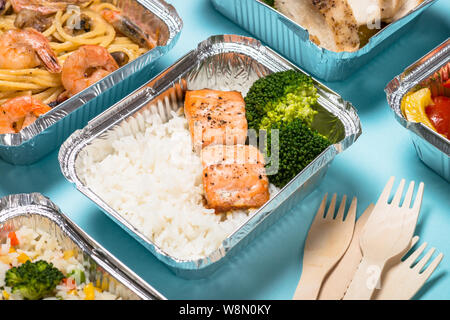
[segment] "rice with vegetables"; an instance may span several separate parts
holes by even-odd
[[[207,209],[204,205],[204,190],[202,182],[202,165],[200,157],[194,152],[186,118],[175,113],[168,122],[163,123],[159,117],[147,110],[137,117],[131,119],[119,129],[114,132],[114,136],[111,140],[96,146],[92,145],[90,151],[82,156],[79,174],[81,179],[101,198],[156,245],[170,255],[183,260],[192,260],[202,258],[219,248],[222,242],[249,218],[256,211],[255,209],[235,210],[216,215],[213,209]],[[270,193],[273,197],[278,189],[271,184]]]
[[[89,266],[77,259],[78,253],[74,250],[64,250],[56,238],[40,229],[34,230],[23,225],[21,228],[15,231],[9,232],[6,242],[0,245],[0,281],[1,299],[6,300],[38,299],[63,300],[112,300],[120,298],[109,292],[106,283],[101,284],[89,282]]]

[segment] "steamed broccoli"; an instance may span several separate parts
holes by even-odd
[[[293,70],[280,72],[276,72],[258,80],[253,84],[245,98],[246,106],[246,115],[249,128],[256,130],[265,130],[267,135],[266,155],[270,161],[265,168],[273,167],[274,161],[278,161],[278,169],[276,173],[270,172],[269,181],[281,189],[299,173],[325,149],[332,143],[310,127],[315,116],[318,112],[312,108],[317,102],[318,97],[317,90],[311,78],[304,74]],[[277,155],[271,156],[272,140],[273,129],[279,129],[278,159],[273,158]]]
[[[50,294],[54,291],[57,285],[61,282],[64,277],[63,273],[53,266],[53,264],[42,260],[32,262],[28,261],[18,267],[13,267],[6,272],[5,279],[6,286],[12,287],[12,292],[14,293],[19,292],[25,299],[32,300],[36,300],[41,299]]]
[[[283,122],[289,122],[295,119],[303,119],[309,126],[312,122],[314,117],[317,112],[311,106],[316,104],[318,96],[316,88],[311,78],[304,74],[293,70],[273,73],[256,81],[250,89],[245,98],[246,106],[246,115],[249,127],[256,130],[263,129],[269,129],[274,126],[278,126]]]
[[[312,129],[300,119],[295,119],[290,122],[281,124],[270,128],[279,130],[279,152],[278,157],[279,165],[278,172],[273,175],[269,176],[269,181],[281,189],[283,187],[299,173],[332,143],[329,140]],[[267,134],[267,147],[271,145],[272,135],[270,130]],[[270,147],[267,150],[267,155],[270,156]],[[277,160],[271,158],[271,162]],[[265,166],[271,166],[270,162]]]

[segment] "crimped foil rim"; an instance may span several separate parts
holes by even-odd
[[[404,96],[413,88],[422,81],[431,76],[438,70],[450,62],[450,37],[424,56],[405,69],[403,73],[399,75],[389,82],[385,89],[388,103],[395,116],[396,120],[405,128],[413,132],[430,143],[445,154],[450,157],[450,141],[446,138],[423,124],[409,121],[405,118],[401,110],[401,102]]]
[[[6,196],[0,199],[0,225],[11,219],[21,216],[38,215],[49,219],[55,223],[60,227],[62,232],[69,236],[82,251],[86,253],[111,275],[142,299],[154,299],[165,300],[166,298],[148,284],[122,263],[114,256],[79,228],[75,223],[62,213],[60,209],[51,200],[39,193],[31,193],[29,194],[15,194]]]
[[[424,0],[421,4],[400,19],[388,24],[388,25],[383,28],[375,35],[370,38],[368,43],[361,48],[353,52],[344,51],[342,52],[337,52],[326,49],[319,46],[315,43],[309,40],[309,42],[313,44],[313,47],[318,50],[318,55],[325,55],[329,56],[333,59],[339,60],[352,59],[358,56],[362,56],[368,53],[375,47],[379,45],[383,40],[382,38],[387,31],[394,28],[398,25],[402,24],[405,19],[409,16],[424,8],[433,4],[438,0]],[[308,30],[279,11],[260,0],[253,0],[264,6],[276,13],[283,19],[287,21],[294,26],[301,32],[309,39],[309,34]]]
[[[309,168],[318,168],[354,143],[362,133],[361,124],[355,108],[335,92],[324,85],[319,81],[313,78],[318,87],[324,88],[338,98],[333,104],[342,103],[342,117],[338,117],[341,122],[351,123],[345,130],[345,136],[342,141],[329,147],[290,182],[272,199],[265,204],[251,217],[222,242],[221,246],[207,256],[193,260],[185,260],[172,257],[144,236],[122,217],[111,213],[115,211],[91,190],[83,185],[76,173],[75,162],[78,153],[103,130],[95,131],[96,127],[107,122],[113,122],[105,127],[110,128],[115,123],[112,115],[115,108],[124,116],[131,116],[137,108],[133,109],[127,113],[121,113],[122,109],[120,107],[126,101],[140,100],[142,94],[139,92],[147,90],[147,94],[150,94],[150,100],[166,90],[172,82],[173,78],[167,79],[163,78],[156,86],[150,87],[146,84],[125,98],[114,105],[91,121],[84,129],[76,131],[63,143],[58,156],[62,172],[66,179],[75,184],[77,189],[97,205],[111,217],[132,232],[135,239],[145,246],[149,245],[158,254],[158,258],[171,267],[186,270],[198,270],[208,267],[212,264],[226,257],[228,252],[232,250],[240,241],[246,238],[251,231],[242,230],[253,221],[256,226],[270,215],[272,210],[264,211],[265,208],[271,205],[275,208],[281,204],[279,197],[283,190],[293,191],[300,180],[304,180],[300,185],[304,184],[310,177],[303,177],[302,173]],[[293,69],[306,73],[254,38],[234,35],[218,35],[212,36],[198,44],[197,48],[191,51],[172,65],[148,82],[151,83],[163,76],[166,72],[178,67],[183,70],[185,64],[191,65],[208,57],[208,51],[212,48],[219,48],[225,52],[234,52],[241,47],[249,48],[259,55],[272,62],[274,69],[282,70]]]
[[[121,74],[137,65],[148,56],[153,56],[153,60],[156,60],[173,47],[183,27],[183,23],[175,8],[163,0],[135,0],[153,13],[165,23],[169,31],[169,38],[164,46],[157,46],[131,62],[126,64],[79,93],[65,101],[37,119],[34,123],[23,129],[18,133],[0,134],[0,146],[18,146],[32,139],[36,136],[42,133],[48,128],[56,123],[72,112],[78,109],[98,95],[91,96],[93,91],[99,91],[102,85]],[[158,12],[153,11],[148,8],[156,9]]]

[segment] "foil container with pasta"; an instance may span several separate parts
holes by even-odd
[[[421,123],[408,121],[403,114],[401,106],[403,98],[410,92],[414,92],[422,88],[429,88],[434,96],[442,95],[450,97],[450,89],[444,87],[442,84],[450,79],[450,39],[447,40],[429,53],[406,69],[403,73],[395,78],[386,86],[385,90],[388,102],[394,114],[397,121],[404,127],[410,131],[410,136],[419,158],[429,167],[450,182],[450,140]]]
[[[89,271],[88,281],[105,284],[110,292],[125,300],[162,300],[166,299],[157,291],[118,260],[91,238],[60,211],[58,207],[49,199],[38,193],[22,194],[10,195],[0,199],[0,243],[6,243],[8,232],[17,230],[23,226],[34,229],[38,228],[53,236],[65,250],[74,250],[77,254],[77,260],[89,266]]]
[[[358,50],[353,52],[335,52],[321,48],[311,40],[308,31],[290,18],[259,0],[210,0],[215,8],[224,15],[293,62],[315,76],[326,81],[335,81],[344,80],[369,62],[378,54],[395,41],[413,25],[413,21],[427,8],[437,0],[426,0],[404,17],[386,26],[375,35],[371,37],[368,43]]]
[[[92,201],[112,219],[179,276],[186,278],[200,278],[209,276],[229,259],[234,254],[241,250],[254,238],[292,208],[294,204],[310,193],[321,181],[335,156],[351,146],[362,133],[359,118],[353,106],[331,90],[314,79],[314,83],[319,94],[316,118],[311,126],[322,134],[328,137],[333,144],[324,151],[270,200],[253,214],[247,217],[244,223],[233,231],[221,244],[218,248],[203,258],[190,260],[178,259],[166,252],[147,237],[92,190],[80,177],[80,171],[83,165],[83,158],[90,155],[100,158],[107,156],[104,150],[109,150],[112,143],[123,134],[141,132],[144,125],[143,117],[149,113],[158,114],[163,121],[169,121],[172,112],[180,109],[184,103],[184,93],[188,90],[211,88],[218,90],[239,90],[244,96],[255,80],[273,72],[295,69],[299,69],[258,41],[252,38],[234,35],[212,36],[198,45],[197,49],[190,52],[173,65],[139,89],[94,119],[83,129],[75,132],[61,147],[59,155],[60,166],[65,177],[76,185],[77,189]]]
[[[75,130],[81,128],[86,125],[88,121],[103,111],[107,107],[128,94],[138,86],[142,84],[146,76],[142,73],[148,74],[153,69],[155,61],[164,55],[174,46],[178,39],[182,28],[182,21],[174,7],[162,0],[117,0],[114,5],[121,10],[123,14],[142,29],[155,42],[156,46],[85,89],[69,98],[38,118],[35,122],[25,127],[19,133],[12,133],[0,134],[0,159],[16,165],[26,165],[36,162],[52,151],[59,147],[64,140]]]

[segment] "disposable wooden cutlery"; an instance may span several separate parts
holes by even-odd
[[[345,252],[349,245],[353,234],[355,222],[357,202],[356,197],[352,201],[347,215],[344,221],[345,206],[346,204],[346,197],[344,195],[335,219],[334,216],[336,201],[336,194],[334,194],[325,217],[324,217],[327,195],[325,195],[315,217],[307,236],[304,250],[303,261],[302,274],[293,298],[295,300],[301,300],[316,299],[324,278],[327,274],[339,260]]]
[[[415,295],[425,283],[435,270],[443,258],[443,254],[441,253],[423,270],[422,270],[432,256],[435,251],[435,247],[431,249],[414,265],[418,257],[422,254],[428,243],[424,243],[412,253],[410,256],[403,261],[395,260],[386,267],[386,272],[382,275],[381,288],[375,291],[374,296],[374,300],[407,300],[413,298]],[[413,239],[411,247],[415,245],[419,239],[416,235]]]
[[[362,259],[362,256],[359,242],[362,231],[375,205],[371,203],[361,216],[357,219],[355,226],[352,240],[348,248],[343,256],[337,264],[327,276],[324,281],[320,290],[318,300],[341,300],[343,297]]]
[[[405,180],[403,178],[391,203],[388,202],[394,182],[395,178],[391,177],[376,204],[363,230],[360,241],[360,245],[363,257],[361,262],[354,276],[343,299],[356,299],[369,300],[379,282],[380,276],[388,260],[400,255],[403,255],[409,247],[412,239],[421,205],[423,196],[424,183],[420,183],[416,197],[412,209],[410,207],[414,189],[414,182],[411,182],[404,198],[402,206],[400,206],[400,202],[405,184]]]
[[[400,257],[390,260],[387,264],[384,272],[381,277],[381,284],[380,289],[375,291],[372,299],[379,300],[404,300],[411,299],[420,289],[432,274],[443,258],[443,253],[439,254],[422,273],[420,271],[430,258],[434,251],[433,247],[416,265],[412,265],[423,252],[427,244],[423,243],[420,247],[410,254],[408,258],[403,261]],[[361,232],[373,209],[374,205],[372,203],[359,218],[356,222],[353,237],[349,247],[342,258],[324,280],[318,299],[321,300],[338,300],[342,299],[362,259],[362,255],[359,244]],[[410,249],[418,242],[419,236],[414,236],[411,242]]]

